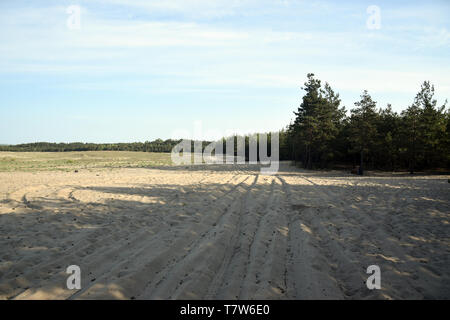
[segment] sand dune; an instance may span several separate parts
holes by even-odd
[[[140,169],[136,168],[71,172],[0,172],[0,298],[7,299],[423,299],[450,298],[450,198],[448,176],[408,176],[359,177],[340,172],[307,172],[282,164],[279,173],[273,176],[260,175],[258,166],[205,166]],[[66,267],[73,264],[80,266],[82,275],[82,290],[66,289]],[[369,290],[366,286],[368,265],[379,265],[381,270],[381,290]]]

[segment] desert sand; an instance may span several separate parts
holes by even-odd
[[[98,170],[23,172],[0,172],[0,298],[5,299],[437,299],[450,299],[450,185],[447,176],[376,175],[360,177],[337,171],[318,172],[301,170],[283,163],[278,174],[271,176],[261,175],[258,166],[242,165],[226,165]],[[66,267],[77,264],[81,269],[81,290],[66,289]],[[366,268],[371,265],[379,265],[381,272],[381,290],[368,290]]]

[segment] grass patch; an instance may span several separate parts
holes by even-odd
[[[137,168],[163,166],[168,166],[172,165],[170,153],[154,153],[138,152],[116,151],[86,151],[84,152],[4,152],[0,152],[0,172],[27,171],[51,171],[55,170],[62,171],[69,171],[77,169],[123,168],[125,167],[132,168]]]

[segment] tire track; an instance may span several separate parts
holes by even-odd
[[[252,244],[257,233],[260,222],[266,213],[266,209],[273,196],[273,184],[269,188],[269,195],[264,203],[260,202],[262,191],[260,186],[253,190],[258,196],[254,202],[250,201],[251,197],[250,192],[240,211],[243,219],[239,223],[239,227],[236,233],[236,239],[232,249],[229,253],[223,263],[207,295],[208,298],[231,299],[239,299],[250,262]],[[258,212],[264,212],[259,215]]]
[[[161,281],[157,283],[153,291],[150,295],[151,298],[163,298],[167,299],[176,297],[181,294],[181,286],[189,276],[189,271],[200,273],[206,269],[202,266],[202,270],[198,271],[197,265],[201,263],[205,256],[211,256],[205,253],[205,251],[214,251],[210,254],[218,255],[219,252],[226,252],[229,244],[232,240],[235,231],[231,226],[239,225],[241,217],[240,210],[235,210],[240,206],[238,201],[234,201],[231,206],[227,208],[226,212],[213,224],[213,228],[209,230],[199,238],[200,241],[196,244],[193,249],[175,264],[173,269],[166,271],[165,273],[171,275],[172,280],[163,285]],[[245,188],[244,194],[239,197],[241,204],[247,196],[250,191],[257,182],[259,176],[255,176],[254,180],[249,187]],[[193,283],[199,284],[202,283],[201,277],[191,283],[191,288]],[[218,250],[213,244],[219,244],[223,251]],[[172,271],[174,270],[178,276],[173,276]],[[180,264],[185,261],[188,266]],[[200,291],[198,287],[194,286],[197,290],[195,291]],[[251,177],[247,175],[246,181]],[[209,242],[209,246],[204,244]],[[203,294],[199,294],[200,298]]]
[[[31,283],[41,282],[41,279],[35,279],[37,274],[43,277],[53,270],[61,269],[64,262],[71,261],[77,261],[77,263],[83,265],[85,260],[94,256],[94,261],[101,261],[104,256],[110,256],[115,252],[127,247],[127,245],[122,246],[117,249],[111,250],[110,243],[116,238],[129,240],[128,245],[132,244],[141,243],[142,234],[146,234],[145,230],[141,232],[130,232],[131,222],[125,228],[122,222],[119,226],[114,220],[100,228],[105,231],[99,236],[98,230],[94,230],[83,236],[81,241],[78,242],[73,239],[68,239],[65,241],[77,243],[70,247],[59,259],[48,262],[43,262],[33,268],[33,273],[28,272],[23,275],[20,280],[21,282],[25,281]],[[40,289],[31,284],[31,289],[21,290],[16,279],[12,279],[7,285],[16,289],[9,294],[9,298],[31,296]],[[62,190],[69,190],[69,196],[75,190],[65,187],[53,191],[53,193],[58,193]],[[224,183],[224,187],[231,181],[239,177],[234,175]],[[158,224],[151,229],[161,231],[162,224]],[[45,287],[49,288],[56,282],[46,281]],[[99,277],[98,272],[102,270],[94,271],[95,278]],[[233,190],[224,191],[224,196]],[[202,179],[204,181],[211,177],[207,176]],[[177,197],[173,197],[172,202],[177,200]],[[222,190],[215,189],[213,189],[222,193]],[[79,238],[80,234],[73,236]],[[60,276],[56,278],[61,278],[61,274]]]
[[[320,240],[315,230],[311,228],[311,221],[319,221],[322,219],[310,219],[311,214],[315,214],[316,211],[313,207],[299,204],[294,200],[292,192],[289,185],[284,178],[280,178],[287,193],[287,197],[290,201],[291,208],[302,208],[291,212],[288,225],[289,233],[289,240],[290,244],[289,249],[290,255],[287,263],[286,270],[288,281],[293,283],[288,288],[288,295],[296,299],[325,299],[342,297],[341,291],[336,282],[329,277],[328,263],[321,252],[321,248],[318,242]],[[301,197],[297,190],[296,194]],[[302,175],[298,177],[303,179]]]
[[[258,226],[256,230],[250,246],[249,255],[247,261],[247,269],[239,297],[239,299],[256,299],[265,297],[272,299],[284,297],[287,291],[285,283],[284,261],[279,261],[279,255],[285,255],[286,249],[286,238],[281,234],[286,226],[284,217],[280,213],[283,209],[280,198],[282,191],[281,184],[276,183],[279,178],[273,177],[270,189],[271,189],[269,198],[265,206],[265,212],[258,222]]]
[[[158,253],[152,254],[147,261],[140,263],[138,269],[135,273],[128,277],[120,279],[115,283],[120,286],[131,296],[138,298],[144,294],[147,287],[153,288],[156,284],[161,284],[165,279],[166,275],[170,274],[169,270],[173,268],[196,248],[205,236],[208,231],[208,226],[216,224],[226,212],[229,205],[225,207],[225,212],[218,212],[218,217],[206,216],[203,221],[197,224],[204,230],[199,232],[200,234],[192,232],[192,230],[187,230],[174,241],[169,247],[163,246]],[[248,178],[248,176],[230,190],[220,197],[225,200],[225,197],[241,186]],[[155,243],[149,243],[147,248],[152,249]],[[85,298],[88,290],[80,297]],[[188,251],[183,254],[184,249]],[[92,290],[95,296],[95,290]]]

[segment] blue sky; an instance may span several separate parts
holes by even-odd
[[[223,134],[276,130],[283,128],[290,122],[303,94],[300,89],[310,71],[338,91],[346,108],[351,109],[365,88],[382,108],[389,102],[397,112],[411,104],[424,79],[434,83],[439,104],[450,97],[450,1],[332,1],[266,0],[107,0],[0,1],[0,143],[9,144],[40,141],[61,142],[121,142],[142,141],[179,136],[190,138],[196,123],[202,122],[202,138],[211,139]],[[366,23],[371,14],[366,11],[371,4],[380,8],[381,28],[369,29]],[[69,28],[67,8],[72,5],[80,6],[80,29]]]

